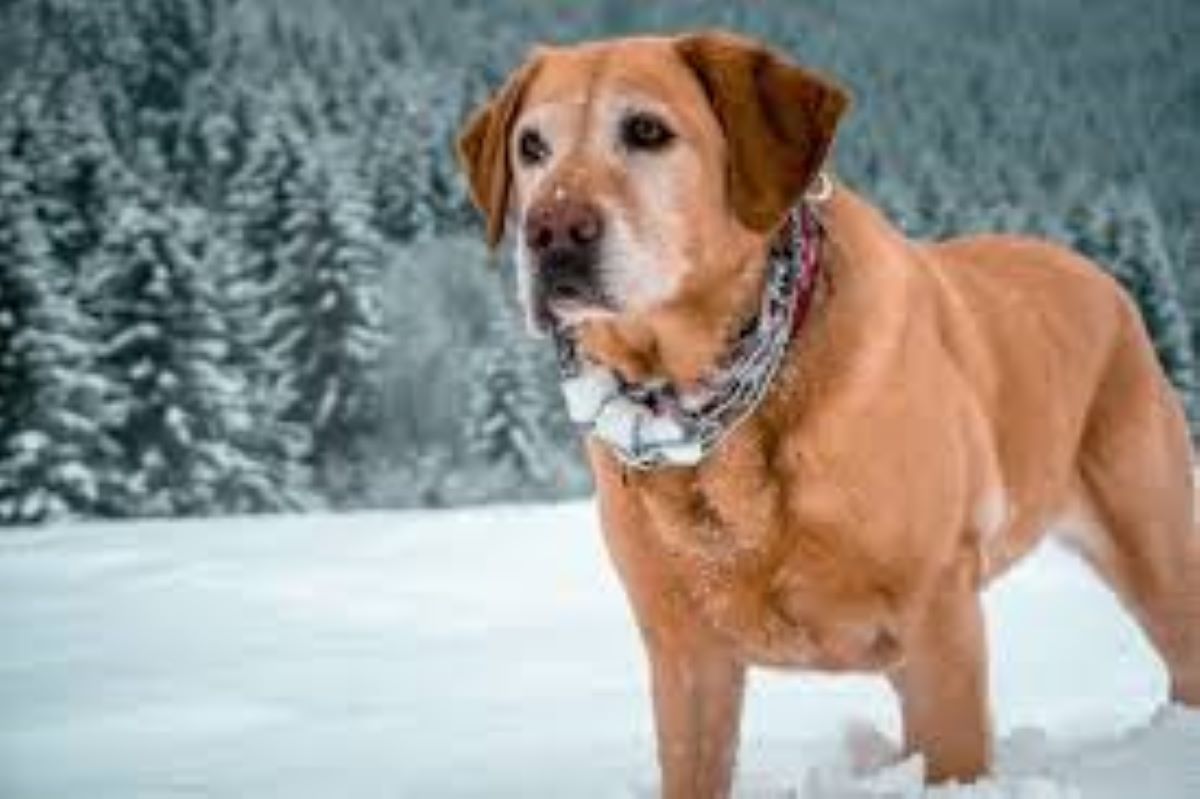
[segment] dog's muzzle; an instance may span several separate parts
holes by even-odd
[[[557,312],[567,309],[605,308],[610,305],[602,289],[599,271],[600,256],[605,226],[601,212],[593,204],[571,199],[554,199],[530,208],[525,221],[524,238],[530,255],[533,314],[539,326],[551,324]]]

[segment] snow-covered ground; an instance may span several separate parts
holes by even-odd
[[[0,798],[13,799],[180,797],[338,797],[638,797],[652,795],[655,776],[650,719],[640,647],[587,504],[461,511],[85,526],[0,533]],[[930,795],[1033,799],[1200,797],[1200,713],[1162,706],[1166,680],[1144,640],[1106,592],[1067,554],[1048,549],[1019,569],[989,595],[996,721],[1001,737],[999,779],[973,788]],[[882,682],[873,679],[759,673],[754,679],[745,720],[739,797],[913,797],[921,795],[918,761],[909,761],[861,778],[850,777],[850,763],[888,750],[899,731],[895,707]]]

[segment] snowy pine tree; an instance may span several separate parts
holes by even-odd
[[[1120,223],[1118,214],[1119,198],[1114,197],[1111,189],[1098,189],[1090,183],[1079,184],[1070,199],[1064,214],[1066,230],[1070,245],[1111,272],[1115,269],[1120,251]]]
[[[66,270],[54,259],[51,246],[36,215],[31,176],[20,153],[10,143],[0,164],[0,523],[34,522],[95,513],[107,491],[103,472],[114,456],[113,442],[106,436],[102,424],[106,391],[104,380],[95,372],[93,354],[94,332],[76,305]]]
[[[278,422],[299,428],[307,439],[306,463],[312,468],[319,490],[342,503],[362,488],[368,466],[364,461],[380,414],[378,359],[382,343],[381,297],[384,246],[372,223],[373,209],[347,161],[306,136],[294,115],[280,111],[268,119],[237,182],[236,202],[247,260],[232,284],[243,308],[253,314],[253,323],[244,327],[259,350],[260,391],[275,408]]]
[[[1200,419],[1200,395],[1198,391],[1196,365],[1189,319],[1181,303],[1179,282],[1167,250],[1164,231],[1151,199],[1143,188],[1129,193],[1124,202],[1122,234],[1118,243],[1115,275],[1135,297],[1163,368],[1183,399],[1189,418],[1194,423]]]
[[[65,267],[73,278],[85,270],[85,262],[98,245],[111,219],[111,198],[119,193],[119,186],[129,179],[104,131],[88,81],[78,77],[59,90],[56,106],[42,109],[29,123],[31,127],[30,156],[36,187],[36,203],[54,258]]]
[[[267,380],[261,379],[263,362],[248,330],[258,322],[246,316],[247,304],[238,301],[236,267],[242,253],[235,239],[214,224],[205,213],[193,212],[182,216],[181,239],[199,266],[200,279],[212,298],[211,312],[225,347],[220,366],[227,392],[222,402],[228,411],[225,433],[230,450],[222,507],[228,511],[247,512],[301,509],[312,505],[310,474],[304,459],[308,450],[308,440],[302,429],[278,418],[279,406]]]
[[[436,212],[429,186],[435,163],[439,160],[436,152],[429,151],[427,135],[422,135],[419,110],[405,102],[398,108],[389,108],[379,123],[385,129],[394,130],[396,135],[378,136],[367,144],[368,149],[364,159],[363,172],[369,182],[374,216],[379,229],[390,238],[399,241],[406,241],[434,229]]]
[[[312,169],[309,146],[290,118],[275,110],[266,114],[254,138],[248,143],[246,161],[233,180],[228,205],[228,233],[222,248],[213,252],[215,262],[211,273],[216,276],[229,315],[231,338],[230,358],[239,374],[246,376],[245,397],[255,421],[258,444],[253,449],[267,461],[298,498],[311,494],[311,436],[308,428],[291,417],[296,398],[287,348],[281,343],[289,332],[279,319],[293,317],[290,297],[296,270],[289,259],[291,235],[307,189],[302,172]]]
[[[380,412],[379,359],[382,343],[381,296],[384,246],[371,225],[371,210],[350,170],[302,173],[310,182],[284,227],[289,237],[284,250],[288,279],[269,327],[272,348],[287,367],[282,376],[292,404],[283,417],[306,428],[311,437],[311,461],[321,488],[334,499],[344,499],[362,488],[368,466],[365,461]]]
[[[1066,227],[1073,246],[1108,270],[1129,293],[1138,305],[1162,366],[1180,394],[1194,429],[1200,410],[1196,367],[1190,323],[1181,303],[1178,282],[1166,248],[1162,228],[1150,197],[1144,190],[1120,191],[1111,188],[1101,191],[1089,190],[1078,194],[1066,214]]]
[[[497,301],[486,342],[479,348],[471,368],[475,377],[468,400],[467,439],[469,453],[484,463],[508,491],[523,490],[528,493],[530,486],[544,486],[553,476],[551,433],[554,428],[554,419],[540,386],[549,384],[548,375],[540,369],[531,349],[517,339],[520,324]]]
[[[1180,279],[1181,299],[1184,307],[1189,313],[1189,319],[1191,326],[1193,351],[1200,358],[1200,215],[1191,221],[1184,234],[1181,248],[1181,268],[1179,274]]]
[[[113,433],[121,448],[125,492],[121,502],[106,510],[117,515],[184,515],[270,507],[275,503],[268,480],[264,486],[263,470],[236,434],[251,424],[237,380],[228,371],[229,329],[206,281],[192,243],[187,214],[164,207],[160,200],[144,193],[131,198],[103,243],[94,263],[93,301],[101,316],[101,363],[116,387]]]
[[[301,171],[310,168],[312,142],[308,140],[293,119],[272,105],[265,113],[249,145],[246,163],[232,182],[229,203],[231,213],[242,242],[246,261],[245,277],[257,291],[269,291],[287,273],[283,266],[285,248],[288,238],[287,223],[304,199],[305,184]]]

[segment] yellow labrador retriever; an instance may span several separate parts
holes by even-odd
[[[746,668],[752,665],[882,672],[901,700],[906,750],[924,753],[929,781],[975,779],[991,765],[987,668],[980,590],[1053,529],[1081,551],[1136,616],[1168,667],[1174,700],[1200,705],[1200,538],[1194,528],[1190,445],[1185,421],[1133,303],[1100,269],[1066,249],[1021,237],[981,236],[930,244],[909,241],[859,195],[820,173],[849,97],[837,84],[739,36],[705,33],[674,38],[636,38],[538,50],[467,124],[458,146],[492,246],[514,228],[521,295],[533,327],[569,336],[574,364],[604,377],[588,440],[606,541],[641,629],[651,668],[663,792],[668,797],[722,797],[730,791]],[[733,409],[687,417],[715,390]],[[646,451],[637,439],[658,430],[668,443]]]

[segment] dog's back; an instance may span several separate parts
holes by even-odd
[[[1162,604],[1196,604],[1194,600],[1157,597],[1159,584],[1178,584],[1171,571],[1200,567],[1200,540],[1194,533],[1192,472],[1186,420],[1180,402],[1157,361],[1153,345],[1135,304],[1118,283],[1094,264],[1068,249],[1029,238],[988,234],[922,246],[940,288],[940,305],[950,322],[943,326],[943,340],[994,424],[996,450],[1014,519],[1005,539],[992,548],[993,575],[1033,545],[1046,525],[1061,524],[1069,541],[1094,563],[1132,606],[1146,615],[1163,616]],[[1198,638],[1200,618],[1157,623],[1171,639]],[[1143,557],[1148,550],[1171,557]],[[1128,553],[1143,552],[1134,563]]]

